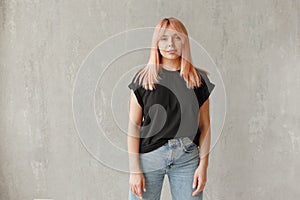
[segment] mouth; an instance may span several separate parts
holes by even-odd
[[[176,53],[178,51],[174,50],[168,50],[170,51],[166,51],[167,53],[172,54]]]

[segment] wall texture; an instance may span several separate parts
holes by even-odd
[[[126,199],[128,194],[128,174],[114,170],[99,163],[88,153],[78,138],[74,125],[72,111],[72,91],[77,71],[85,58],[95,46],[114,34],[133,28],[154,26],[161,18],[173,16],[180,19],[186,26],[190,35],[207,50],[216,64],[223,78],[227,96],[227,113],[222,135],[210,156],[208,179],[204,195],[204,200],[276,199],[299,200],[300,192],[297,185],[300,181],[300,137],[299,133],[300,127],[300,29],[300,1],[261,0],[245,1],[239,0],[185,1],[116,1],[78,0],[74,1],[50,0],[46,1],[32,0],[0,0],[0,86],[1,90],[0,105],[0,200],[48,199],[64,200]],[[161,199],[171,199],[166,178]],[[146,63],[147,54],[139,56],[131,56],[127,64],[137,59]],[[115,128],[108,120],[108,127]]]

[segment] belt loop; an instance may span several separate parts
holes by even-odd
[[[184,148],[184,145],[182,141],[182,138],[179,138],[179,140],[182,148],[183,146]]]
[[[172,145],[172,139],[169,139],[168,142],[168,146],[171,147]]]

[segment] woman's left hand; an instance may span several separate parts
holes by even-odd
[[[204,188],[206,183],[206,177],[207,169],[204,167],[198,166],[196,170],[195,169],[193,184],[193,188],[197,187],[195,191],[192,194],[192,196],[198,195]]]

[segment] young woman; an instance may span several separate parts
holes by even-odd
[[[163,18],[156,26],[153,37],[149,63],[137,72],[132,81],[128,86],[131,90],[128,135],[128,145],[130,176],[129,200],[142,199],[159,200],[165,175],[168,175],[173,200],[183,200],[202,199],[206,178],[210,141],[209,96],[215,85],[207,78],[207,72],[193,66],[191,59],[190,48],[187,31],[183,24],[176,18]]]

